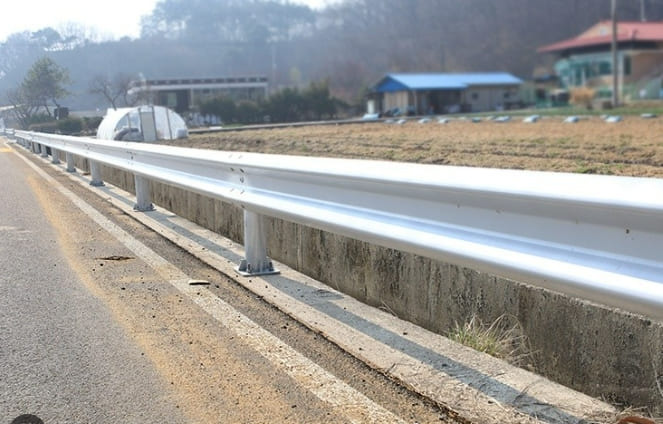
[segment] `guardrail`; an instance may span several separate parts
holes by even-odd
[[[385,121],[382,119],[344,119],[342,120],[310,121],[287,123],[263,124],[248,125],[236,127],[218,127],[198,128],[190,129],[188,134],[203,134],[225,132],[237,132],[264,129],[297,128],[311,126],[332,126],[358,124],[375,123]]]
[[[663,320],[663,180],[638,178],[457,167],[200,150],[140,143],[120,142],[16,131],[15,136],[20,144],[43,156],[48,145],[57,161],[57,151],[67,152],[68,171],[73,171],[73,154],[90,160],[92,185],[102,184],[99,163],[135,174],[138,210],[149,210],[151,205],[147,179],[159,181],[243,207],[246,257],[237,269],[249,275],[275,272],[266,253],[264,216],[271,216],[376,244],[460,265]]]

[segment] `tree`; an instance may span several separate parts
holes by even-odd
[[[239,122],[244,124],[251,123],[260,122],[260,114],[261,112],[259,106],[255,103],[251,101],[246,100],[242,100],[237,104],[236,109],[236,117]]]
[[[336,106],[335,99],[330,96],[329,83],[328,79],[320,82],[311,82],[309,86],[302,94],[307,113],[309,119],[311,116],[315,119],[320,120],[325,116],[331,117],[336,114]]]
[[[207,99],[200,102],[199,109],[201,113],[207,115],[207,114],[216,116],[222,119],[226,123],[232,123],[236,118],[236,107],[235,103],[232,99],[224,97],[214,97],[216,98]]]
[[[64,86],[70,83],[68,71],[61,67],[50,58],[44,57],[33,64],[24,79],[21,85],[21,91],[24,102],[34,108],[44,108],[49,117],[52,117],[49,106],[50,102],[56,107],[60,107],[58,100],[70,94]]]
[[[6,96],[8,102],[13,107],[12,112],[17,122],[23,129],[27,129],[32,122],[34,117],[37,112],[38,108],[30,104],[27,100],[21,86],[8,90]]]
[[[97,43],[108,40],[108,36],[99,33],[95,27],[73,22],[67,22],[58,25],[57,31],[60,35],[62,40],[62,48],[66,50],[70,50],[97,42]]]
[[[301,120],[305,113],[306,107],[304,99],[298,89],[286,88],[271,95],[264,106],[266,114],[270,116],[271,122],[292,122]]]
[[[160,0],[156,4],[151,15],[144,17],[141,22],[141,33],[143,37],[157,37],[186,39],[199,42],[214,40],[219,42],[260,43],[288,39],[295,33],[314,23],[314,13],[309,7],[276,0]]]
[[[123,100],[125,106],[132,106],[135,102],[135,100],[130,98],[128,92],[131,87],[131,83],[133,79],[130,75],[122,73],[117,73],[112,79],[107,76],[100,74],[97,75],[90,81],[88,89],[91,94],[96,94],[102,97],[108,101],[114,109],[116,109],[120,100]]]
[[[45,109],[48,119],[52,118],[49,106],[49,102],[60,108],[58,101],[69,94],[65,87],[69,82],[68,71],[58,65],[49,58],[42,58],[33,64],[20,84],[16,87],[7,91],[6,98],[13,107],[13,113],[22,128],[26,128],[34,121],[41,109]]]

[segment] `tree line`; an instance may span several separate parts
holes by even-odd
[[[348,108],[347,103],[330,95],[329,82],[325,81],[311,82],[303,91],[296,88],[285,88],[260,101],[241,100],[237,101],[229,97],[213,97],[202,100],[196,107],[201,114],[219,117],[226,123],[290,122],[308,120],[319,120],[335,117],[339,108]],[[91,126],[99,121],[69,118],[64,114],[59,102],[69,94],[67,86],[70,82],[68,70],[61,67],[48,57],[37,60],[31,67],[18,87],[8,93],[8,99],[11,103],[15,117],[21,127],[45,132],[78,133],[85,130],[95,130]],[[115,109],[122,103],[126,106],[130,106],[141,100],[128,92],[132,78],[126,74],[118,74],[112,79],[99,75],[90,80],[89,91],[108,102]]]
[[[70,84],[65,102],[75,110],[130,104],[114,87],[122,85],[116,75],[143,76],[148,79],[173,78],[198,78],[257,75],[267,76],[274,91],[290,88],[304,89],[309,82],[328,80],[331,94],[350,103],[359,104],[368,89],[387,72],[434,72],[507,71],[526,79],[538,72],[550,71],[554,56],[537,54],[536,49],[543,45],[575,36],[596,22],[610,18],[610,0],[557,0],[553,2],[517,0],[345,0],[317,11],[284,0],[160,0],[150,14],[142,19],[140,38],[135,39],[103,40],[84,27],[51,28],[14,34],[0,44],[0,96],[18,86],[34,62],[45,56],[69,70]],[[620,20],[639,20],[641,2],[617,0]],[[663,3],[657,0],[644,0],[648,20],[663,20]],[[96,94],[90,90],[91,80],[98,76]]]
[[[219,97],[203,100],[199,105],[199,112],[204,115],[212,115],[221,118],[223,122],[228,124],[232,123],[251,124],[267,122],[288,122],[329,119],[335,117],[340,108],[347,108],[347,104],[341,100],[330,95],[328,81],[312,82],[304,91],[296,88],[286,88],[273,94],[266,99],[255,102],[247,100],[241,100],[237,101],[228,97]]]

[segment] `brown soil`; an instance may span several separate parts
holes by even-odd
[[[584,120],[576,124],[564,124],[559,117],[551,117],[534,124],[527,124],[515,119],[508,123],[453,121],[445,125],[436,123],[420,124],[411,121],[404,125],[390,125],[382,123],[290,128],[228,132],[192,136],[187,140],[167,143],[184,146],[209,149],[316,156],[377,159],[464,166],[488,167],[651,177],[663,177],[663,119],[644,120],[638,117],[628,117],[625,121],[615,124],[605,123],[597,117]]]

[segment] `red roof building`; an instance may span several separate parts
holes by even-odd
[[[580,49],[605,48],[610,48],[612,40],[612,26],[610,21],[602,21],[576,37],[538,48],[539,53],[550,52],[562,53]],[[648,43],[663,43],[663,22],[619,22],[617,29],[617,41],[621,44]]]
[[[617,26],[618,55],[617,70],[621,95],[627,98],[659,98],[661,94],[663,71],[663,22],[619,22]],[[564,87],[588,86],[596,89],[598,96],[609,98],[612,93],[612,57],[611,53],[612,33],[612,23],[608,21],[601,21],[576,37],[540,47],[537,52],[554,54],[560,57],[555,66],[555,71]]]

